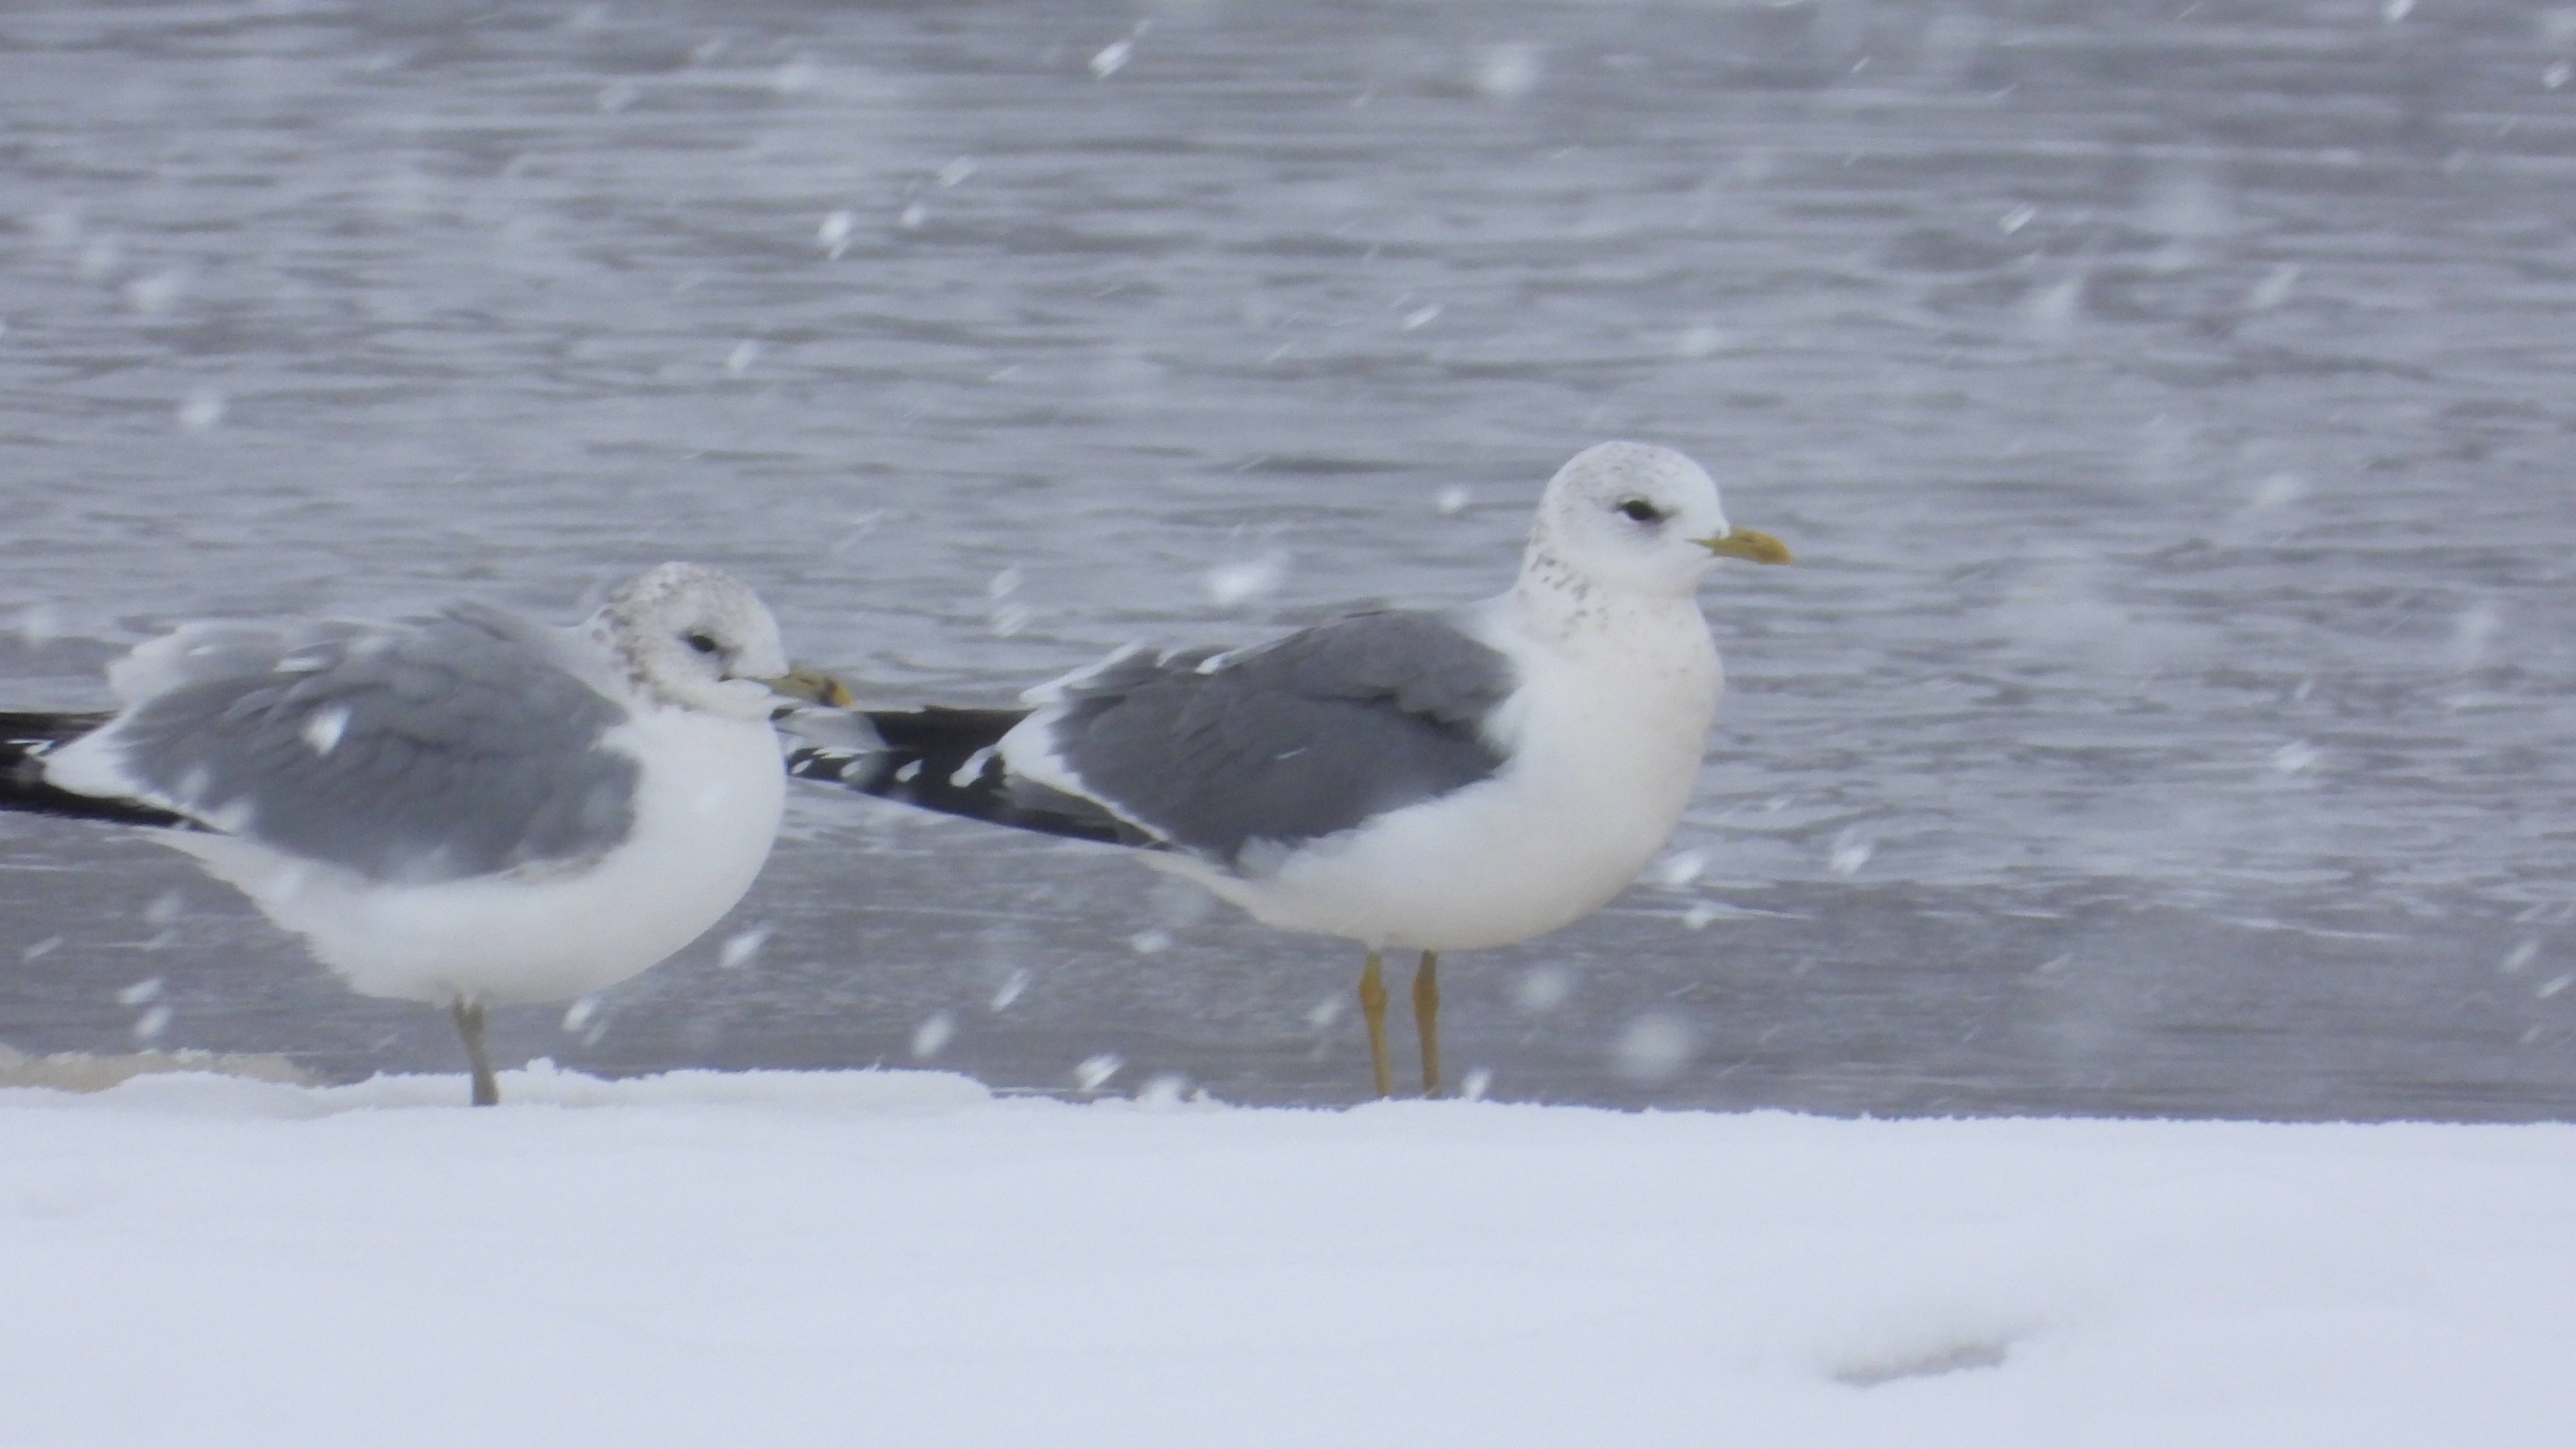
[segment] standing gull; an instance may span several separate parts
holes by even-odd
[[[585,626],[565,631],[472,603],[390,623],[192,624],[138,647],[108,671],[123,708],[112,716],[0,715],[0,807],[138,823],[236,887],[360,993],[447,1006],[466,1045],[476,1106],[498,1101],[483,1030],[489,1006],[565,1000],[620,982],[659,962],[712,926],[746,891],[771,849],[783,805],[783,769],[770,718],[782,695],[816,699],[838,687],[788,666],[772,615],[750,590],[715,570],[673,562],[623,583]]]
[[[1689,800],[1721,685],[1720,662],[1694,592],[1718,558],[1789,563],[1778,539],[1728,524],[1715,485],[1696,463],[1669,448],[1613,441],[1580,452],[1547,485],[1514,587],[1493,599],[1449,611],[1354,614],[1251,649],[1153,654],[1131,651],[1028,694],[1028,709],[872,712],[857,744],[821,744],[791,753],[791,771],[905,803],[1061,835],[1133,845],[1275,928],[1348,937],[1367,952],[1358,988],[1379,1095],[1391,1091],[1381,956],[1394,948],[1421,952],[1413,989],[1426,1093],[1440,1091],[1437,954],[1518,942],[1568,925],[1614,897],[1667,842]]]

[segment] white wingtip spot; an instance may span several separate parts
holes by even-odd
[[[988,745],[973,752],[949,778],[950,786],[962,789],[971,786],[994,756],[995,750]]]

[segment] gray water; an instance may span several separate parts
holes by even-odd
[[[1510,1099],[1863,1112],[2094,1112],[2283,1117],[2559,1118],[2576,1102],[2576,626],[2567,477],[2576,442],[2576,10],[2497,3],[1667,3],[338,4],[12,4],[0,18],[0,705],[96,705],[117,650],[194,615],[400,611],[464,594],[569,622],[608,579],[671,556],[725,566],[765,592],[797,651],[888,701],[996,702],[1126,641],[1244,643],[1359,605],[1459,602],[1502,587],[1541,482],[1579,446],[1620,435],[1682,446],[1720,477],[1733,517],[1791,542],[1798,568],[1724,571],[1705,593],[1732,685],[1676,855],[1604,912],[1548,939],[1452,959],[1445,1019],[1451,1063]],[[587,1007],[499,1013],[497,1049],[597,1071],[931,1063],[1007,1087],[1075,1091],[1078,1063],[1116,1056],[1109,1093],[1165,1076],[1237,1101],[1350,1102],[1367,1077],[1344,943],[1269,933],[1118,856],[812,792],[739,914],[682,956]],[[112,828],[0,819],[0,1042],[28,1051],[279,1050],[324,1077],[458,1066],[440,1013],[353,997],[186,860]]]

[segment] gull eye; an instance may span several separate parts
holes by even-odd
[[[1616,506],[1615,512],[1632,521],[1642,524],[1650,524],[1662,521],[1667,515],[1646,501],[1639,499],[1630,499]]]
[[[720,651],[719,643],[714,637],[702,632],[693,632],[682,636],[683,642],[691,649],[701,654],[712,655]]]

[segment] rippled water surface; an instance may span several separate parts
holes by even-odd
[[[1245,642],[1361,604],[1463,601],[1502,586],[1541,481],[1577,447],[1613,435],[1672,442],[1711,465],[1737,518],[1790,540],[1798,569],[1724,572],[1705,593],[1733,684],[1676,854],[1607,911],[1552,938],[1454,960],[1446,1019],[1451,1060],[1519,1099],[1819,1109],[2542,1118],[2576,1105],[2576,600],[2576,10],[2497,3],[1432,3],[339,5],[289,4],[17,4],[0,11],[0,561],[0,704],[98,704],[98,665],[152,630],[197,614],[402,610],[463,593],[569,621],[603,580],[674,555],[734,569],[775,603],[796,649],[894,700],[996,701],[1127,640]],[[934,1061],[1003,1085],[1068,1090],[1087,1059],[1115,1092],[1168,1072],[1235,1100],[1350,1101],[1366,1078],[1344,944],[1268,933],[1117,856],[815,794],[733,922],[589,1009],[503,1012],[498,1049],[601,1070]],[[26,1050],[281,1049],[325,1075],[455,1065],[438,1013],[352,997],[183,858],[109,829],[0,819],[0,1041]]]

